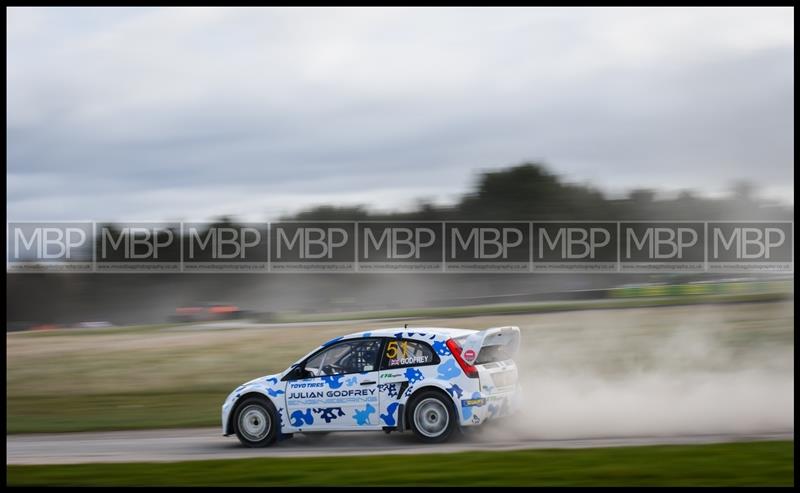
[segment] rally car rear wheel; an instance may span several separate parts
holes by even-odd
[[[236,435],[242,444],[249,447],[263,447],[271,444],[276,440],[279,430],[279,419],[272,404],[263,399],[251,397],[239,404],[236,409],[234,421]]]
[[[410,427],[420,440],[427,442],[434,443],[446,441],[457,426],[457,418],[451,401],[441,393],[434,391],[424,391],[414,397],[409,407]]]

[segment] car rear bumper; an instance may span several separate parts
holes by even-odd
[[[513,415],[519,410],[519,404],[520,398],[518,389],[506,392],[485,394],[468,399],[461,399],[461,422],[462,426],[475,426],[493,420]]]

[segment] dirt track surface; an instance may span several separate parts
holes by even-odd
[[[217,459],[326,456],[337,455],[365,455],[447,453],[477,450],[486,451],[496,450],[609,447],[664,444],[691,444],[761,440],[793,440],[793,431],[746,434],[584,438],[564,439],[538,439],[532,436],[513,436],[488,430],[467,436],[461,436],[445,444],[430,445],[420,443],[411,432],[387,434],[380,432],[331,433],[323,436],[297,434],[268,448],[250,449],[242,447],[235,437],[223,437],[217,428],[184,429],[37,435],[19,435],[7,436],[7,464],[55,464],[117,462],[162,462]]]

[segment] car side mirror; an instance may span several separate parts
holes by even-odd
[[[296,365],[288,372],[284,380],[296,380],[301,379],[308,378],[308,371],[301,365]]]

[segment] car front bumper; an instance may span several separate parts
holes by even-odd
[[[235,403],[235,393],[231,393],[226,399],[221,408],[221,419],[222,435],[227,436],[233,434],[233,427],[229,425],[229,419]]]

